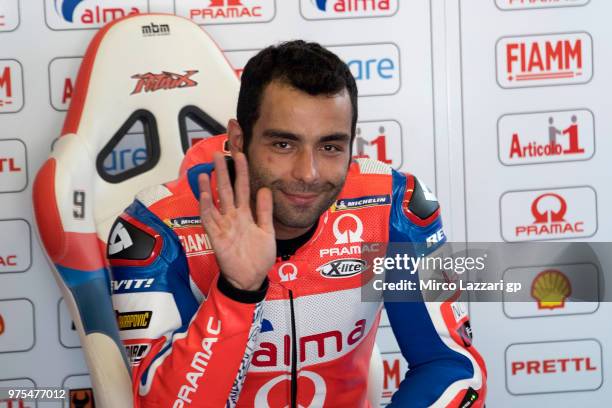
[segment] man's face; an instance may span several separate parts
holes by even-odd
[[[274,80],[264,90],[260,107],[260,115],[253,127],[252,136],[247,152],[251,184],[251,192],[254,196],[260,187],[269,187],[273,192],[274,218],[277,235],[281,239],[290,237],[313,225],[320,216],[333,202],[344,185],[350,159],[350,144],[352,109],[348,93],[344,91],[334,96],[321,95],[313,96]]]

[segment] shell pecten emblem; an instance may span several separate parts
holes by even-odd
[[[5,326],[3,318],[1,314],[0,315],[0,335],[2,335],[3,334],[5,330]]]
[[[571,293],[571,285],[569,279],[561,271],[554,269],[553,269],[540,272],[533,281],[531,289],[531,296],[538,301],[538,309],[550,309],[563,308],[565,305],[565,300]]]

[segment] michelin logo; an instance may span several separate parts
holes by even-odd
[[[374,206],[387,205],[391,203],[390,195],[385,195],[383,196],[368,196],[351,199],[343,199],[337,200],[334,206],[334,210],[338,211],[356,209],[369,207]]]
[[[170,228],[184,228],[199,225],[201,225],[201,221],[200,217],[195,216],[193,217],[184,217],[178,218],[166,219],[165,222]]]

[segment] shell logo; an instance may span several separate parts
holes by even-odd
[[[5,326],[4,321],[2,315],[0,315],[0,335],[2,335],[3,334],[5,330]]]
[[[571,285],[569,279],[561,271],[554,269],[550,270],[546,270],[539,273],[532,282],[531,292],[531,296],[538,301],[538,309],[550,309],[563,308],[565,305],[565,300],[571,293]]]

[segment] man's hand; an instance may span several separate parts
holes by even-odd
[[[222,274],[236,288],[246,290],[258,290],[275,262],[276,254],[275,233],[272,218],[273,209],[272,194],[268,188],[262,188],[257,192],[256,201],[257,223],[253,218],[250,203],[250,195],[249,178],[246,158],[243,153],[238,153],[233,156],[235,165],[236,175],[235,186],[232,188],[225,159],[221,153],[215,153],[214,160],[218,194],[220,203],[218,210],[212,201],[211,184],[207,174],[201,174],[199,178],[200,196],[200,210],[202,223],[210,239]]]

